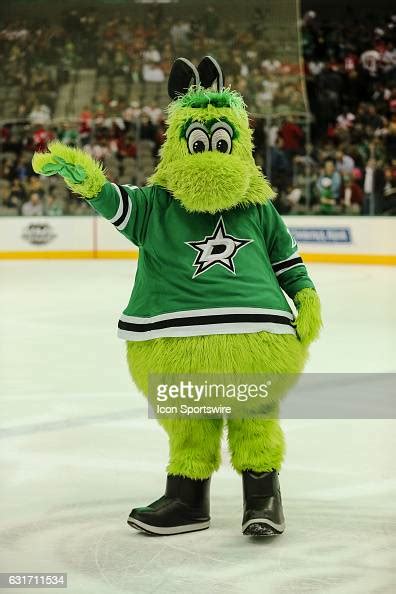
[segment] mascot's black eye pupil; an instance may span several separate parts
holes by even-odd
[[[221,139],[217,141],[216,146],[216,150],[220,152],[224,153],[228,151],[228,144],[226,140],[222,139]]]
[[[203,141],[199,140],[198,140],[193,143],[193,151],[196,153],[200,152],[204,152],[205,148],[205,145]]]

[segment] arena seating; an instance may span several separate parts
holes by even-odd
[[[72,145],[80,146],[104,162],[110,175],[123,183],[143,183],[154,167],[164,132],[164,108],[167,102],[166,81],[174,55],[184,54],[196,61],[205,53],[211,52],[219,58],[227,74],[227,83],[242,92],[252,115],[257,162],[264,168],[278,192],[277,206],[281,212],[320,212],[323,179],[330,175],[341,179],[333,213],[393,213],[396,195],[396,50],[394,45],[395,17],[376,13],[375,21],[360,14],[356,25],[351,14],[349,22],[323,19],[311,11],[303,16],[301,35],[308,103],[296,45],[288,41],[294,17],[288,23],[277,14],[271,15],[271,23],[258,8],[239,15],[239,21],[220,22],[210,6],[192,21],[162,18],[159,6],[145,22],[138,18],[104,15],[70,11],[59,24],[41,29],[27,19],[11,21],[0,32],[0,49],[4,57],[0,64],[1,175],[0,206],[2,215],[20,213],[31,192],[31,178],[35,176],[29,164],[33,151],[44,148],[49,140],[56,137]],[[56,180],[43,189],[43,213],[48,192],[53,194],[59,206],[56,212],[73,213],[66,192]],[[285,41],[280,45],[269,44],[265,31],[278,26],[276,35]],[[159,29],[162,33],[160,44],[152,34]]]

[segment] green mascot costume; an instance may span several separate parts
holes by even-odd
[[[107,180],[102,166],[83,151],[53,142],[46,153],[36,153],[33,158],[34,171],[43,175],[61,174],[70,189],[84,198],[121,233],[139,248],[138,270],[130,300],[118,323],[119,336],[126,340],[128,364],[134,383],[148,397],[150,374],[300,374],[307,359],[309,344],[317,337],[321,324],[319,299],[291,235],[271,202],[274,193],[252,157],[252,135],[244,102],[240,94],[224,87],[222,69],[212,57],[206,56],[197,67],[183,57],[175,61],[169,79],[168,128],[159,163],[147,186],[118,185]],[[160,423],[168,434],[170,451],[165,495],[146,507],[133,509],[128,519],[131,526],[150,533],[167,535],[209,528],[209,479],[220,463],[220,444],[225,420],[221,418],[160,418]],[[271,535],[283,533],[284,523],[278,475],[284,455],[284,438],[276,415],[242,417],[226,419],[230,455],[235,470],[242,475],[244,500],[243,534]],[[298,314],[294,317],[285,294],[294,301]]]

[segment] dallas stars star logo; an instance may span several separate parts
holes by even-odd
[[[213,266],[219,265],[225,268],[235,274],[234,258],[241,248],[253,242],[253,240],[240,239],[227,234],[222,217],[220,217],[217,223],[212,235],[206,236],[204,240],[184,242],[198,252],[193,265],[196,269],[192,278],[195,278]]]

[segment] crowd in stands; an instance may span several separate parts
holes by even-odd
[[[255,144],[255,156],[278,192],[276,206],[282,213],[363,214],[396,214],[396,16],[351,14],[344,20],[325,21],[311,11],[304,15],[301,26],[306,84],[312,120],[306,118],[304,90],[291,56],[288,62],[275,59],[277,47],[271,49],[261,41],[267,24],[258,7],[247,24],[221,20],[214,9],[208,6],[199,17],[191,21],[164,18],[160,6],[152,10],[144,23],[135,23],[131,17],[101,20],[98,13],[67,12],[58,24],[38,29],[21,22],[8,23],[0,32],[0,49],[4,58],[0,64],[1,89],[8,89],[6,98],[14,112],[2,115],[0,169],[0,214],[44,215],[92,214],[84,201],[69,198],[68,192],[56,178],[43,178],[35,176],[30,164],[33,150],[44,150],[49,141],[56,138],[72,146],[79,146],[104,163],[111,177],[122,183],[143,183],[155,165],[159,149],[164,139],[164,88],[174,55],[187,55],[197,62],[206,52],[215,55],[223,65],[227,84],[241,91],[254,115],[251,119]],[[108,86],[101,87],[76,118],[54,120],[58,88],[73,78],[73,72],[82,67],[96,69],[98,78],[108,77]],[[124,78],[126,94],[114,93],[114,77]],[[13,89],[20,94],[11,103]],[[145,94],[145,89],[151,89],[149,99]]]

